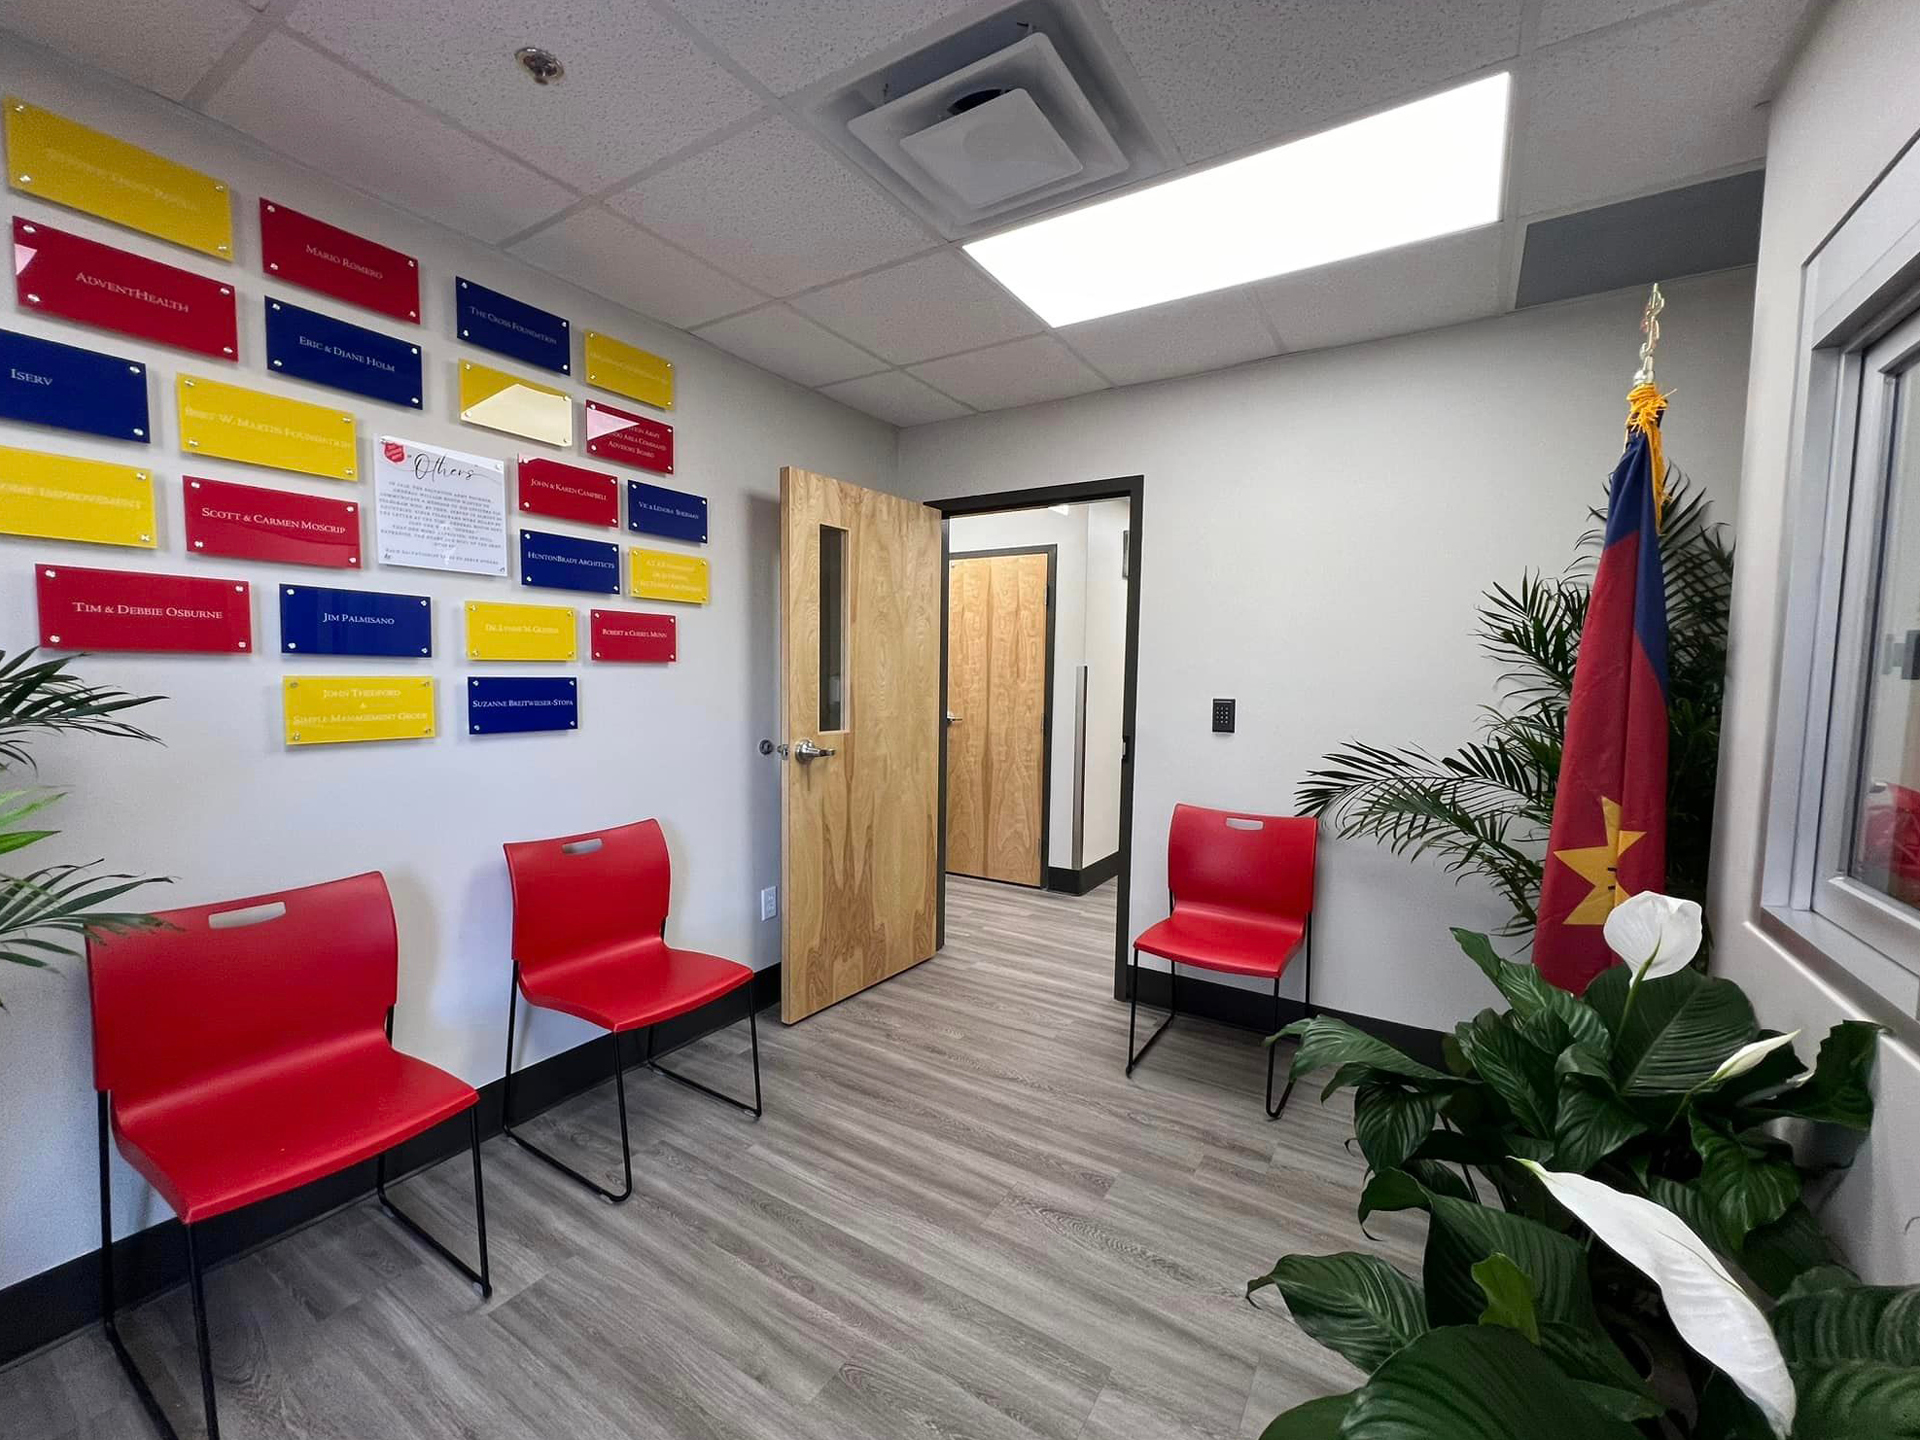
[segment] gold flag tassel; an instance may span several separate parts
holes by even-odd
[[[1654,382],[1654,353],[1660,337],[1659,317],[1666,303],[1659,286],[1656,282],[1652,287],[1644,312],[1641,329],[1645,337],[1640,348],[1640,366],[1634,377],[1628,400],[1627,440],[1637,430],[1647,435],[1657,526],[1663,524],[1666,501],[1666,475],[1660,421],[1667,407],[1667,398]]]

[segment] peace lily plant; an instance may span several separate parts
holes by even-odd
[[[1762,1032],[1740,987],[1692,968],[1703,932],[1697,903],[1644,893],[1617,906],[1604,929],[1620,960],[1577,998],[1496,953],[1486,935],[1455,930],[1456,941],[1508,1001],[1455,1027],[1439,1070],[1337,1020],[1319,1016],[1281,1032],[1298,1039],[1293,1076],[1337,1066],[1322,1096],[1352,1088],[1356,1138],[1369,1166],[1358,1213],[1419,1209],[1429,1216],[1422,1273],[1417,1280],[1372,1254],[1289,1255],[1248,1285],[1249,1300],[1275,1288],[1298,1324],[1369,1376],[1357,1389],[1294,1407],[1267,1426],[1263,1440],[1856,1440],[1920,1440],[1920,1291],[1865,1286],[1836,1260],[1804,1196],[1817,1176],[1774,1131],[1785,1121],[1865,1134],[1873,1120],[1869,1084],[1877,1027],[1846,1021],[1830,1030],[1810,1067],[1795,1052],[1798,1033]]]

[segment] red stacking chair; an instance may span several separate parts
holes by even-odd
[[[621,1035],[643,1027],[648,1031],[644,1064],[660,1075],[758,1117],[763,1113],[751,968],[733,961],[668,945],[664,935],[670,896],[670,857],[660,825],[651,819],[596,832],[504,845],[513,896],[512,971],[502,1129],[522,1148],[612,1203],[624,1202],[632,1193],[631,1155],[621,1055]],[[511,1130],[515,1014],[520,996],[533,1006],[569,1013],[609,1031],[620,1122],[625,1185],[618,1194],[603,1187]],[[751,1106],[654,1062],[654,1027],[744,988],[752,1051],[754,1098]]]
[[[1177,976],[1180,965],[1273,979],[1274,1031],[1280,1028],[1280,979],[1296,954],[1302,956],[1304,995],[1310,997],[1310,928],[1314,889],[1317,821],[1311,817],[1249,815],[1182,804],[1174,807],[1167,860],[1172,913],[1135,939],[1129,977],[1129,1075],[1177,1014]],[[1132,1049],[1138,1002],[1139,952],[1169,960],[1169,1014],[1136,1053]],[[1274,1053],[1268,1046],[1266,1108],[1270,1120],[1282,1111],[1293,1087],[1290,1080],[1277,1105],[1273,1101]]]
[[[183,1221],[207,1435],[219,1437],[196,1227],[208,1220],[374,1158],[379,1201],[386,1212],[490,1296],[476,1090],[452,1075],[394,1049],[390,1037],[397,986],[397,938],[391,902],[382,874],[369,872],[330,883],[160,914],[167,927],[90,940],[87,945],[98,1101],[102,1304],[106,1334],[148,1414],[163,1436],[176,1435],[116,1328],[112,1255],[109,1129],[127,1161],[150,1182]],[[394,1205],[386,1192],[385,1153],[464,1111],[469,1118],[480,1263],[477,1273]]]

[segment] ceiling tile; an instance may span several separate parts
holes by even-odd
[[[1244,287],[1192,297],[1067,327],[1058,332],[1084,358],[1119,386],[1227,367],[1278,353],[1255,296]]]
[[[1283,346],[1290,351],[1345,344],[1444,325],[1503,312],[1502,227],[1490,226],[1288,276],[1254,287]]]
[[[971,413],[966,407],[939,393],[912,376],[900,371],[889,371],[870,376],[821,387],[822,393],[852,407],[901,427],[954,418]]]
[[[644,5],[592,0],[539,9],[535,24],[523,0],[464,0],[460,5],[395,4],[388,0],[301,0],[286,22],[346,60],[567,183],[592,192],[615,183],[758,109],[759,96],[700,50],[678,27]],[[513,52],[532,41],[554,52],[567,68],[561,81],[541,87],[519,69]]]
[[[1569,41],[1539,53],[1523,78],[1526,122],[1516,142],[1510,202],[1520,214],[1595,204],[1755,160],[1765,152],[1767,88],[1813,0],[1715,0],[1711,4],[1654,15],[1646,20]]]
[[[248,134],[273,149],[400,206],[487,241],[497,241],[570,204],[572,193],[348,70],[320,52],[285,34],[269,35],[204,106],[208,114]]]
[[[614,208],[742,280],[776,296],[784,296],[927,249],[933,243],[927,233],[816,142],[782,117],[774,117],[657,173],[607,202]]]
[[[1534,42],[1541,47],[1573,36],[1588,33],[1625,20],[1640,18],[1685,2],[1685,0],[1543,0]]]
[[[1036,316],[957,251],[939,252],[802,296],[794,301],[795,306],[854,342],[897,364],[906,364],[1038,333],[1046,327]]]
[[[695,330],[697,336],[754,364],[810,387],[873,373],[883,367],[881,362],[783,305],[772,305]]]
[[[676,9],[733,58],[777,93],[786,93],[862,60],[919,30],[969,7],[975,0],[811,0],[805,4],[744,3],[740,0],[671,0]]]
[[[1041,335],[913,366],[910,372],[963,403],[984,411],[1037,403],[1107,388],[1105,382],[1051,335]]]
[[[514,244],[509,250],[516,256],[637,311],[685,329],[762,303],[765,297],[600,207],[586,207]]]
[[[254,19],[253,10],[235,0],[8,0],[0,24],[31,40],[98,66],[175,101],[183,99]]]
[[[1371,0],[1365,4],[1330,4],[1325,0],[1101,0],[1151,99],[1165,118],[1186,160],[1197,161],[1259,146],[1441,86],[1447,80],[1506,60],[1517,54],[1523,0]]]

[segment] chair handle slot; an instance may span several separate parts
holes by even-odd
[[[589,854],[600,850],[604,842],[600,836],[586,839],[567,842],[561,846],[562,853],[568,855],[576,855]]]
[[[1227,816],[1224,822],[1227,827],[1239,830],[1259,832],[1263,830],[1265,822],[1261,820],[1247,817]]]
[[[284,901],[271,901],[263,904],[209,914],[206,918],[209,929],[243,928],[280,919],[285,916],[287,908]]]

